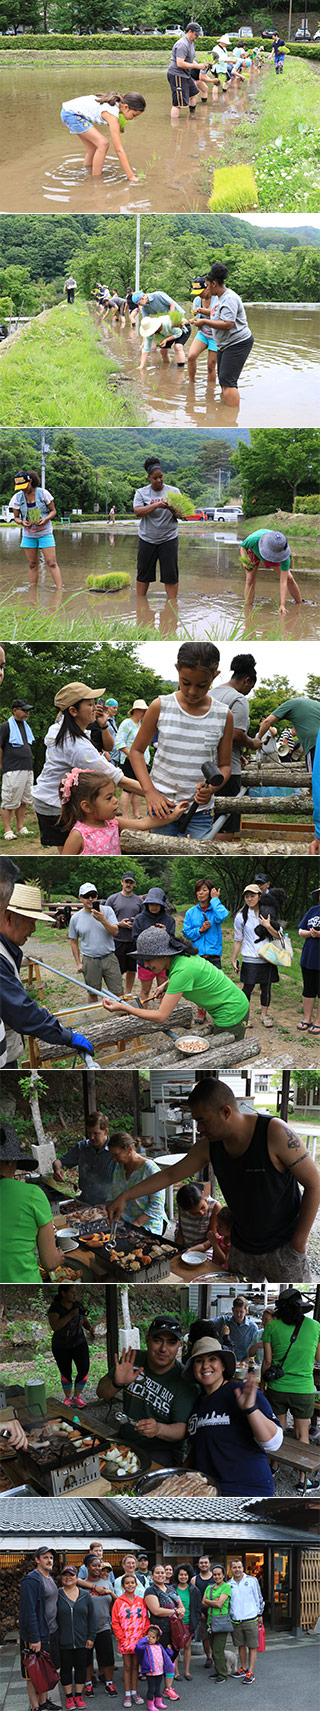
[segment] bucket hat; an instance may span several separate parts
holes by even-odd
[[[259,551],[262,557],[267,561],[274,563],[282,562],[288,555],[290,548],[286,537],[281,531],[266,531],[260,536],[259,543]]]
[[[208,1336],[204,1336],[195,1343],[192,1350],[192,1361],[196,1358],[207,1353],[213,1354],[214,1353],[218,1354],[223,1362],[225,1374],[228,1379],[231,1379],[234,1375],[236,1364],[235,1356],[232,1350],[225,1350],[216,1339]]]

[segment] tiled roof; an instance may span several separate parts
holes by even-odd
[[[0,1539],[3,1535],[24,1534],[51,1535],[59,1534],[91,1535],[93,1520],[93,1507],[91,1503],[77,1498],[58,1498],[37,1496],[29,1497],[13,1497],[9,1495],[0,1499]],[[104,1525],[94,1505],[94,1526],[97,1533],[102,1535],[114,1531],[106,1513]]]

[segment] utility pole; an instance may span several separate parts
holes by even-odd
[[[136,225],[136,246],[135,269],[135,291],[138,291],[140,287],[140,227],[141,221],[140,214],[137,214]]]
[[[45,487],[45,473],[46,475],[45,466],[46,437],[46,436],[44,427],[41,430],[41,481],[42,487]]]

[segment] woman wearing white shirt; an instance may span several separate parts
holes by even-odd
[[[101,176],[110,141],[104,139],[97,127],[98,123],[108,125],[109,133],[125,175],[130,183],[138,183],[137,173],[132,169],[126,155],[121,139],[120,116],[122,115],[127,123],[134,120],[144,112],[146,105],[144,97],[137,93],[127,95],[122,97],[112,93],[77,97],[62,104],[61,119],[72,134],[77,134],[83,139],[86,151],[84,165],[92,172],[92,176]]]
[[[241,910],[237,912],[234,922],[235,941],[232,964],[236,971],[238,956],[241,949],[242,960],[240,976],[244,993],[249,1002],[255,985],[260,985],[261,1005],[261,1014],[263,1025],[270,1028],[274,1025],[268,1014],[271,997],[271,984],[279,980],[278,970],[275,966],[259,958],[256,930],[260,923],[260,887],[255,884],[244,887],[244,904]],[[263,927],[268,926],[268,934],[272,937],[277,935],[263,918]],[[249,1020],[248,1027],[252,1026]]]
[[[50,727],[46,744],[46,760],[32,793],[38,820],[42,847],[57,846],[61,851],[68,835],[68,830],[62,821],[59,788],[66,774],[74,769],[102,771],[117,784],[121,782],[122,790],[141,794],[141,787],[135,779],[124,779],[122,770],[111,763],[106,752],[99,754],[90,739],[87,728],[96,715],[95,703],[103,696],[105,690],[94,691],[83,683],[73,682],[59,690],[53,702],[62,714],[61,721],[54,727]],[[107,720],[105,726],[101,726],[104,750],[111,748]]]

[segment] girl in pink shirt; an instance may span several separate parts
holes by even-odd
[[[62,804],[62,821],[67,826],[69,833],[63,847],[63,855],[81,854],[92,855],[121,854],[119,831],[132,828],[132,819],[126,818],[119,814],[119,807],[113,782],[104,778],[102,772],[84,771],[74,768],[72,772],[66,775],[60,788],[60,796]],[[146,815],[139,818],[136,823],[143,830],[150,831],[156,822]],[[180,802],[168,818],[177,818],[183,809]]]
[[[123,1657],[124,1686],[125,1690],[124,1706],[129,1707],[132,1703],[143,1705],[143,1698],[137,1693],[138,1673],[138,1660],[135,1649],[138,1642],[146,1632],[149,1626],[149,1615],[143,1597],[136,1592],[137,1581],[135,1574],[125,1574],[122,1578],[123,1591],[113,1604],[111,1620],[113,1629],[116,1635],[119,1650]]]

